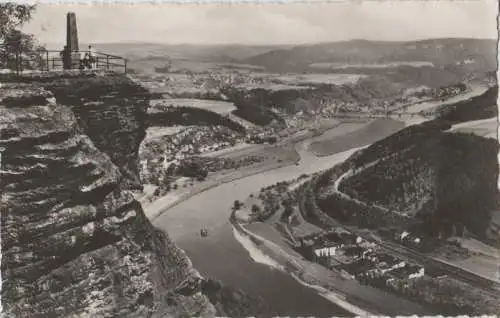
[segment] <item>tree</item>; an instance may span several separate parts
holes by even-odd
[[[239,210],[242,204],[241,203],[239,200],[235,200],[233,205],[233,209],[235,210]]]
[[[32,14],[35,9],[35,5],[22,4],[18,4],[13,2],[7,2],[5,3],[0,3],[0,40],[4,40],[7,36],[9,34],[17,28],[21,26],[32,18]]]
[[[257,213],[260,212],[260,208],[257,204],[253,204],[251,208],[251,210],[253,213]]]
[[[26,22],[30,21],[35,10],[36,6],[27,4],[18,4],[14,2],[7,2],[5,3],[0,3],[0,68],[10,68],[12,69],[16,67],[16,55],[18,52],[21,57],[23,68],[30,68],[39,67],[43,63],[40,53],[45,50],[36,40],[34,36],[29,34],[24,33],[19,30]]]

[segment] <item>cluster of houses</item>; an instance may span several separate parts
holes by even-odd
[[[203,126],[201,127],[187,127],[180,132],[157,139],[152,140],[147,143],[142,151],[140,164],[142,173],[148,180],[156,175],[161,175],[160,171],[169,171],[173,167],[178,166],[187,159],[191,157],[224,149],[233,146],[241,137],[226,128],[218,131],[211,127]]]
[[[424,267],[417,265],[408,263],[389,254],[368,249],[364,251],[360,257],[355,257],[352,262],[338,266],[351,278],[360,280],[381,279],[387,283],[397,280],[413,279],[421,277],[425,275],[425,271]]]
[[[455,96],[464,92],[468,89],[467,88],[465,84],[460,83],[460,84],[453,85],[444,87],[441,87],[435,91],[435,96],[439,98]]]
[[[326,233],[310,235],[305,237],[300,238],[301,250],[311,258],[317,260],[328,258],[334,258],[339,259],[343,256],[349,258],[373,246],[373,243],[366,242],[360,237],[346,231],[332,230]]]
[[[238,137],[236,133],[233,133],[226,130],[217,134],[219,140],[215,140],[213,128],[207,127],[190,127],[177,134],[169,136],[169,142],[165,143],[165,151],[168,155],[167,161],[176,160],[181,160],[193,155],[205,153],[220,150],[232,146],[237,141]]]
[[[377,247],[375,243],[369,242],[358,236],[350,232],[333,230],[320,235],[314,235],[307,237],[301,238],[300,243],[302,252],[309,253],[309,257],[313,260],[329,268],[340,270],[348,278],[367,281],[374,280],[381,280],[388,284],[394,281],[419,278],[425,275],[425,271],[424,267],[409,263],[392,255],[383,252]],[[403,239],[409,237],[409,233],[403,236]]]

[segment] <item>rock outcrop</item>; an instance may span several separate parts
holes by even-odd
[[[166,235],[152,226],[129,189],[140,188],[137,164],[137,151],[145,132],[145,117],[148,100],[148,92],[124,76],[109,74],[75,74],[67,73],[25,77],[21,80],[0,78],[0,147],[4,147],[0,179],[0,190],[2,194],[1,230],[2,260],[2,302],[4,313],[9,317],[51,317],[60,316],[139,317],[215,316],[215,308],[201,292],[199,275],[192,267],[188,258]]]

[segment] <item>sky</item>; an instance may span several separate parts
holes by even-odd
[[[173,44],[187,43],[198,44],[295,44],[338,41],[357,39],[392,41],[402,41],[432,38],[457,37],[497,38],[496,15],[498,9],[496,0],[434,1],[425,0],[415,1],[357,1],[349,0],[349,2],[294,3],[256,4],[245,3],[231,4],[226,3],[212,4],[153,4],[147,3],[123,4],[95,4],[48,4],[40,3],[32,21],[23,28],[26,32],[34,33],[43,44],[61,44],[65,41],[66,23],[66,12],[76,12],[79,38],[80,43],[133,42],[164,43]]]

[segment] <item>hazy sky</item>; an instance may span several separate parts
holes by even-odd
[[[493,0],[439,1],[394,1],[361,1],[309,4],[300,3],[292,4],[163,4],[98,4],[63,5],[40,4],[32,22],[24,29],[34,34],[44,43],[61,43],[65,42],[66,14],[70,10],[76,13],[80,43],[118,42],[197,43],[203,44],[220,43],[265,44],[293,44],[344,40],[356,38],[375,40],[407,40],[442,37],[468,37],[497,38],[496,24],[497,2]]]

